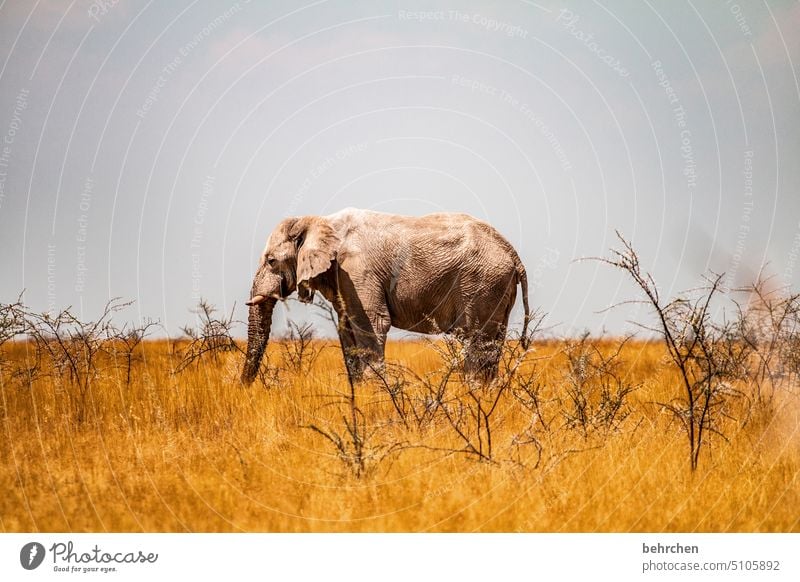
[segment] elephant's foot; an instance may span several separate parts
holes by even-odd
[[[345,354],[345,364],[350,381],[354,383],[359,382],[366,382],[376,379],[381,378],[385,371],[385,363],[382,357],[376,354],[371,350],[366,349],[350,348]]]
[[[492,382],[498,375],[499,362],[502,348],[502,342],[496,341],[478,341],[472,340],[467,347],[464,364],[464,372],[467,379],[487,384]]]

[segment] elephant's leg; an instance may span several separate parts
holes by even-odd
[[[509,318],[516,296],[515,281],[510,281],[505,295],[499,300],[494,297],[488,297],[479,302],[474,302],[475,309],[470,311],[467,318],[472,330],[465,343],[465,373],[469,376],[487,382],[494,380],[497,376]]]
[[[346,272],[341,268],[337,273],[337,301],[340,313],[340,321],[347,322],[340,334],[346,361],[350,362],[351,377],[359,381],[367,370],[382,368],[386,336],[391,322],[382,284],[371,271],[356,271]]]
[[[368,334],[368,337],[364,338],[367,346],[367,354],[369,357],[369,368],[378,373],[383,373],[385,366],[385,348],[387,335],[391,325],[391,318],[385,303],[374,304],[369,315],[372,333]]]
[[[497,333],[492,337],[479,332],[465,339],[465,351],[464,370],[467,377],[490,383],[497,376],[502,347],[502,339],[498,339]]]
[[[368,314],[364,312],[353,314],[344,313],[339,314],[339,326],[338,333],[345,362],[350,378],[354,381],[359,381],[363,379],[364,374],[370,370],[380,372],[383,367],[386,337],[391,324],[388,310],[377,307]]]
[[[376,298],[372,301],[368,300],[364,302],[365,309],[350,319],[351,327],[353,333],[360,377],[365,373],[381,373],[383,369],[386,337],[391,324],[390,317],[384,303]]]
[[[359,381],[363,374],[363,364],[359,356],[355,333],[346,314],[340,314],[339,319],[338,332],[345,365],[347,370],[348,376],[352,381]]]
[[[505,338],[510,308],[501,305],[496,307],[487,315],[486,313],[476,314],[471,318],[473,325],[472,330],[465,339],[465,359],[464,366],[466,376],[489,383],[497,377],[499,365]]]

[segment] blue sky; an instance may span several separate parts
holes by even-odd
[[[517,247],[528,269],[532,301],[563,334],[585,329],[618,333],[627,330],[632,308],[606,312],[605,306],[637,296],[622,274],[579,257],[602,255],[615,243],[615,228],[631,238],[665,295],[695,286],[707,269],[728,273],[729,285],[748,283],[764,266],[783,285],[800,284],[800,85],[800,3],[796,2],[365,2],[324,1],[310,2],[12,2],[0,4],[0,163],[0,302],[12,301],[23,288],[27,303],[40,311],[73,305],[86,317],[93,317],[110,296],[137,300],[125,317],[157,317],[171,334],[193,318],[189,310],[200,296],[244,320],[246,299],[257,258],[272,227],[287,215],[326,214],[351,205],[413,215],[442,210],[468,212],[493,224]],[[292,304],[290,316],[304,319],[305,309]]]

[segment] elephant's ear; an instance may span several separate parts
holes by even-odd
[[[328,270],[336,256],[340,242],[335,231],[327,219],[315,215],[298,219],[290,231],[290,236],[295,242],[298,248],[297,259],[297,280],[298,288],[307,285],[310,280]]]

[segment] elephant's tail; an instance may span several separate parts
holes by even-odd
[[[521,286],[524,312],[524,316],[522,334],[520,339],[523,350],[527,350],[529,345],[528,328],[531,317],[531,313],[529,308],[527,275],[526,270],[519,257],[516,257],[515,266],[516,267],[517,279]]]

